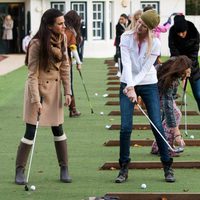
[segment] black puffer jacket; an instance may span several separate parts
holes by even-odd
[[[116,26],[116,39],[115,44],[118,48],[119,47],[121,35],[125,32],[126,28],[130,25],[131,21],[129,19],[128,22],[126,26],[124,24],[124,26],[118,22],[118,24]]]
[[[192,69],[191,78],[192,80],[196,80],[200,78],[200,71],[198,59],[198,55],[200,38],[199,33],[193,23],[189,21],[187,21],[188,27],[187,34],[185,38],[182,38],[178,36],[175,30],[174,26],[171,27],[169,33],[169,40],[168,42],[170,50],[171,56],[175,56],[184,55],[188,56],[192,61]]]

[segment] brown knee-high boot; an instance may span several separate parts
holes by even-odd
[[[63,182],[67,183],[71,183],[72,181],[71,177],[69,176],[68,167],[68,162],[67,147],[66,138],[65,140],[57,141],[55,139],[54,143],[55,141],[55,147],[57,155],[58,162],[60,167],[60,181]],[[59,137],[54,137],[57,138],[61,138]]]
[[[78,117],[82,114],[76,109],[75,99],[73,95],[71,98],[71,105],[70,103],[69,108],[70,114],[69,112],[69,117]]]
[[[26,183],[24,172],[25,172],[25,168],[28,158],[32,145],[33,144],[28,144],[21,142],[18,148],[16,160],[16,170],[15,179],[15,183],[21,185],[25,185]]]

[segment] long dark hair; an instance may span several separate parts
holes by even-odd
[[[161,94],[165,93],[172,85],[173,81],[175,81],[183,77],[186,69],[191,68],[192,64],[192,62],[187,56],[183,55],[176,57],[172,57],[161,65],[158,69],[157,71],[158,81],[159,90]]]
[[[62,12],[56,9],[52,9],[54,8],[50,9],[47,9],[49,10],[45,11],[41,19],[40,26],[38,31],[32,39],[39,39],[40,41],[39,61],[39,65],[45,69],[48,67],[48,61],[51,53],[51,49],[50,40],[52,32],[50,31],[49,26],[53,26],[57,17],[63,16]],[[25,64],[28,65],[29,47],[28,48],[25,60]],[[63,45],[62,51],[64,52],[64,42]]]
[[[71,28],[73,28],[76,32],[77,36],[76,34],[76,41],[78,45],[81,41],[81,35],[80,31],[81,27],[81,18],[76,11],[72,10],[71,10],[64,15],[65,21],[65,23],[66,27]]]

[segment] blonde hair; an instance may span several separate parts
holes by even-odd
[[[149,56],[150,56],[151,51],[152,47],[152,43],[154,35],[152,31],[152,30],[147,27],[147,35],[146,40],[147,38],[147,53],[146,51],[148,57]],[[130,29],[134,31],[135,31],[137,27],[138,26],[135,26]]]
[[[142,14],[142,10],[138,10],[133,14],[132,21],[133,26],[135,26],[138,19],[140,18]]]
[[[148,27],[148,31],[147,35],[148,33],[147,38],[147,42],[148,46],[147,50],[147,54],[149,57],[151,52],[152,46],[152,44],[154,35],[152,31],[152,29],[151,31]]]
[[[133,29],[136,25],[137,21],[141,16],[142,14],[142,10],[138,10],[132,15],[131,20],[131,22],[128,28],[129,28],[129,30]]]

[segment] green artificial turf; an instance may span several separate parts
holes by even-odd
[[[119,110],[119,106],[105,106],[105,102],[118,99],[103,98],[103,95],[107,93],[107,65],[103,64],[105,59],[85,59],[82,71],[83,78],[95,113],[91,115],[91,110],[80,78],[78,73],[74,68],[74,84],[77,107],[82,113],[79,118],[68,118],[69,111],[65,108],[65,119],[64,128],[68,138],[69,154],[69,168],[73,183],[69,184],[59,183],[59,168],[57,163],[52,134],[49,128],[45,128],[39,127],[29,182],[37,187],[35,192],[24,192],[24,186],[19,186],[14,184],[15,161],[17,147],[21,138],[24,133],[24,124],[22,120],[23,99],[24,83],[26,79],[27,69],[23,67],[5,76],[0,76],[0,133],[1,137],[0,146],[0,199],[5,200],[78,200],[87,199],[91,196],[102,196],[108,192],[200,192],[199,186],[200,174],[198,169],[175,169],[176,180],[177,179],[176,183],[164,183],[163,169],[152,170],[148,169],[144,170],[130,170],[128,182],[123,184],[115,184],[114,180],[118,173],[118,170],[104,171],[98,169],[107,161],[118,161],[119,147],[104,147],[104,142],[114,139],[119,139],[119,132],[106,129],[105,125],[120,124],[120,117],[106,115],[113,110]],[[150,147],[131,147],[131,154],[132,161],[152,160],[159,161],[159,157],[150,154]],[[174,161],[183,160],[189,160],[194,161],[199,159],[199,147],[186,147],[184,152],[179,158],[175,158]],[[151,131],[135,131],[132,135],[132,139],[138,139],[153,138]],[[188,108],[191,110],[198,110],[192,95],[188,95]],[[142,116],[138,116],[134,118],[135,123],[148,123],[146,119]],[[199,123],[199,116],[188,117],[188,123]],[[194,135],[195,139],[200,138],[199,131],[194,130],[189,133]],[[139,187],[143,183],[147,183],[147,189],[144,190]],[[99,114],[104,111],[104,115]],[[97,97],[94,93],[98,93]]]

